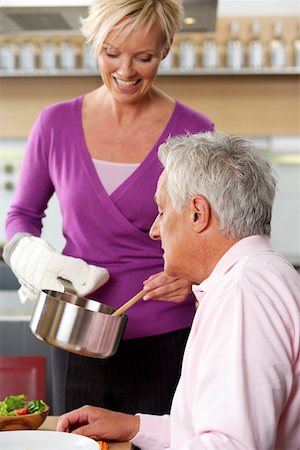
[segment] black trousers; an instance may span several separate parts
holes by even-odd
[[[55,348],[52,348],[53,414],[58,415],[87,404],[132,414],[139,412],[153,414],[162,414],[169,413],[173,396],[180,376],[182,358],[186,342],[190,329],[183,329],[161,335],[122,341],[115,355],[109,359],[103,360],[78,355]]]

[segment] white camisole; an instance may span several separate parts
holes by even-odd
[[[106,161],[101,160],[92,158],[94,165],[100,180],[109,195],[125,181],[135,170],[139,167],[140,163],[121,163]]]

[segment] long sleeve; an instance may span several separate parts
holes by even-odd
[[[10,208],[6,222],[6,232],[8,240],[18,232],[26,232],[38,236],[41,234],[42,224],[42,219],[45,215],[44,211],[47,207],[47,204],[54,191],[49,171],[48,157],[46,156],[49,146],[48,142],[49,130],[45,131],[42,126],[42,119],[43,115],[41,114],[36,121],[29,136],[25,153],[22,164],[22,168],[14,197],[13,202]]]
[[[145,414],[138,414],[140,417],[140,429],[138,434],[134,438],[131,442],[142,450],[159,450],[168,449],[170,441],[170,415],[157,416]]]

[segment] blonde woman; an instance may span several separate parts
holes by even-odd
[[[117,308],[145,285],[148,292],[144,298],[128,311],[128,322],[123,340],[115,356],[107,360],[97,360],[54,349],[52,354],[53,374],[53,413],[60,414],[86,403],[129,413],[137,411],[160,414],[169,412],[172,397],[179,377],[182,355],[194,313],[194,298],[191,293],[191,282],[165,275],[163,268],[163,254],[159,242],[150,240],[148,233],[156,214],[156,206],[153,199],[157,181],[162,169],[157,157],[158,146],[169,136],[213,130],[213,124],[207,117],[175,100],[157,88],[154,83],[160,61],[168,54],[174,34],[179,28],[183,9],[177,0],[96,0],[91,4],[88,16],[82,20],[82,31],[97,55],[103,84],[94,91],[66,102],[50,106],[40,114],[29,137],[24,163],[17,191],[7,219],[7,236],[10,240],[6,247],[5,258],[20,279],[25,294],[43,288],[57,288],[57,277],[61,268],[54,265],[53,252],[40,238],[42,217],[52,194],[56,191],[63,217],[63,228],[66,244],[59,264],[71,267],[66,276],[76,285],[78,274],[85,273],[82,282],[86,289],[79,287],[76,292]],[[46,276],[44,267],[37,263],[40,254],[47,258],[47,250],[52,279]],[[30,274],[21,261],[27,261],[26,255],[35,255]],[[84,271],[77,269],[78,262],[85,263]]]

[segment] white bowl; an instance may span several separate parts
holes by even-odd
[[[52,431],[32,430],[20,431],[5,431],[0,433],[0,450],[28,450],[29,447],[32,450],[51,450],[55,449],[64,450],[99,450],[99,446],[98,443],[87,437],[74,434]]]

